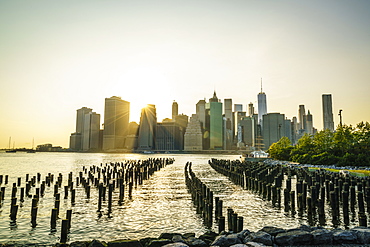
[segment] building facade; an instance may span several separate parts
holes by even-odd
[[[156,140],[156,145],[155,143],[156,150],[161,151],[176,151],[183,150],[183,137],[184,135],[180,126],[174,122],[163,122],[161,123],[157,123]]]
[[[83,149],[84,132],[85,124],[85,115],[91,113],[92,111],[92,109],[86,107],[82,107],[82,108],[77,110],[76,119],[76,132],[71,134],[70,139],[70,149],[74,150],[75,151],[82,151]]]
[[[215,92],[214,92],[213,96],[206,105],[206,117],[208,121],[206,119],[206,125],[209,124],[209,149],[212,150],[222,150],[223,148],[223,123],[222,108],[222,104],[218,99]]]
[[[144,151],[147,150],[154,150],[156,149],[155,145],[157,126],[157,121],[156,110],[155,105],[150,104],[146,106],[148,107],[143,108],[141,112],[138,140],[138,150]]]
[[[323,115],[323,128],[325,129],[329,129],[330,131],[334,131],[333,111],[332,108],[332,95],[330,94],[323,94],[322,97]]]
[[[203,149],[203,136],[202,127],[197,114],[193,114],[190,118],[190,120],[188,123],[184,137],[184,150],[187,151],[202,151]]]
[[[100,148],[100,114],[98,114],[94,112],[89,112],[91,113],[85,114],[83,139],[82,144],[82,150],[85,151],[98,151]]]
[[[261,91],[258,95],[257,97],[258,99],[258,123],[261,127],[263,130],[263,117],[266,113],[267,115],[267,106],[266,95],[265,93]]]
[[[122,149],[124,148],[124,144],[128,131],[129,120],[130,110],[130,103],[116,96],[113,96],[109,98],[105,98],[105,109],[104,120],[103,143],[103,148],[105,151],[109,150]]]
[[[268,149],[271,145],[272,144],[279,141],[283,136],[287,136],[286,131],[287,133],[287,129],[290,129],[290,126],[286,127],[285,115],[284,114],[276,113],[268,113],[263,116],[263,120],[264,126],[262,130],[263,139],[264,145],[265,150],[269,150]]]

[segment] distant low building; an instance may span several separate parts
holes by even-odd
[[[51,144],[40,144],[42,145],[37,145],[36,150],[36,151],[43,152],[54,152],[61,151],[64,149],[60,146],[54,146]]]

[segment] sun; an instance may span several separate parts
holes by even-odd
[[[141,67],[129,71],[123,74],[120,79],[123,83],[118,83],[115,91],[124,100],[130,102],[130,120],[139,123],[141,110],[149,104],[152,104],[156,106],[157,116],[158,121],[160,121],[164,118],[171,117],[171,106],[173,101],[172,86],[166,75],[154,67]]]

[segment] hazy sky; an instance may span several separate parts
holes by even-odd
[[[303,104],[313,115],[315,128],[322,129],[322,109],[321,94],[332,93],[335,125],[339,124],[338,111],[342,109],[344,124],[355,124],[362,121],[370,121],[370,1],[312,0],[308,1],[214,0],[153,0],[149,1],[99,0],[62,1],[38,0],[0,0],[0,148],[7,147],[10,135],[16,147],[31,147],[33,137],[36,144],[50,143],[68,148],[70,133],[75,132],[76,110],[85,106],[100,114],[103,124],[104,98],[114,95],[131,102],[130,120],[139,122],[140,109],[147,104],[156,104],[158,121],[171,116],[171,106],[174,99],[179,103],[179,112],[191,116],[195,111],[195,104],[201,99],[210,99],[215,89],[219,99],[232,98],[234,103],[246,105],[252,101],[257,109],[257,95],[260,91],[260,78],[263,78],[263,91],[267,94],[267,112],[282,112],[290,119],[298,114],[298,105]]]

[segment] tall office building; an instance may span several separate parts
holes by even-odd
[[[252,102],[251,101],[248,105],[248,115],[249,117],[253,117],[254,113],[254,106]]]
[[[200,121],[202,128],[202,130],[205,129],[206,116],[205,109],[206,101],[204,100],[199,100],[199,101],[196,105],[196,113],[198,116],[198,120]]]
[[[100,138],[100,114],[98,114],[94,112],[90,112],[84,115],[84,128],[82,138],[83,136],[82,145],[82,150],[85,151],[95,151],[99,150]]]
[[[157,121],[156,110],[155,105],[150,104],[146,106],[148,107],[143,108],[141,112],[139,131],[138,142],[138,150],[153,150],[156,148],[155,145],[156,135],[157,125]]]
[[[233,116],[232,111],[232,99],[224,99],[224,114],[226,119],[230,119],[232,122],[232,114]]]
[[[238,130],[239,142],[241,142],[250,149],[255,146],[255,125],[254,120],[256,120],[252,117],[246,116],[240,120],[238,126],[239,126]]]
[[[206,103],[206,125],[209,124],[209,149],[213,150],[218,149],[218,150],[223,149],[223,125],[222,108],[222,104],[218,99],[216,95],[215,91],[212,98],[210,98],[209,103]]]
[[[128,132],[129,119],[130,109],[130,103],[116,96],[113,96],[109,98],[105,98],[105,109],[104,120],[103,143],[103,149],[105,150],[124,149],[124,144],[125,138]]]
[[[238,140],[238,130],[239,122],[246,116],[246,112],[240,111],[235,111],[234,113],[233,120],[234,126],[233,130],[234,128],[234,133],[233,133],[235,140]]]
[[[285,115],[284,114],[276,113],[269,113],[263,116],[263,120],[264,126],[262,131],[263,135],[264,147],[267,151],[271,144],[272,144],[280,140],[283,136],[288,136],[286,137],[291,138],[290,133],[290,126],[292,125],[286,126],[287,123],[285,119]]]
[[[82,107],[82,108],[77,110],[76,123],[76,133],[83,133],[84,128],[85,124],[84,123],[85,119],[85,115],[92,112],[92,109],[86,107]]]
[[[258,95],[258,125],[259,123],[262,129],[263,129],[263,115],[267,114],[267,106],[266,95],[262,90],[262,78],[261,81],[261,91]]]
[[[184,139],[184,150],[187,151],[199,151],[203,150],[203,136],[201,124],[200,122],[197,114],[193,114],[190,118],[190,120],[188,123],[185,134]]]
[[[156,137],[155,148],[156,150],[167,151],[176,151],[183,150],[183,136],[182,129],[179,125],[174,122],[164,122],[160,123],[157,123]]]
[[[224,132],[223,130],[224,136],[223,135],[224,145],[224,149],[229,150],[230,150],[233,142],[233,135],[234,131],[233,120],[232,101],[232,99],[224,99],[224,125]]]
[[[330,131],[334,131],[333,110],[332,112],[332,95],[330,94],[323,94],[322,96],[323,114],[323,123],[324,129],[329,129]]]
[[[91,113],[92,111],[92,109],[86,107],[82,107],[82,108],[77,110],[76,121],[76,132],[71,134],[70,139],[70,149],[77,151],[79,151],[83,150],[83,141],[84,129],[85,123],[84,125],[85,119],[85,115]]]
[[[175,100],[172,104],[172,120],[174,121],[176,116],[178,115],[178,104]]]
[[[313,117],[309,110],[308,111],[307,115],[305,115],[305,132],[309,134],[313,134]]]
[[[303,105],[299,105],[298,115],[299,119],[298,118],[299,122],[299,128],[300,130],[304,130],[305,128],[305,121],[304,117],[306,113],[305,112],[305,106]]]
[[[234,112],[242,112],[243,110],[243,105],[241,104],[234,104]]]

